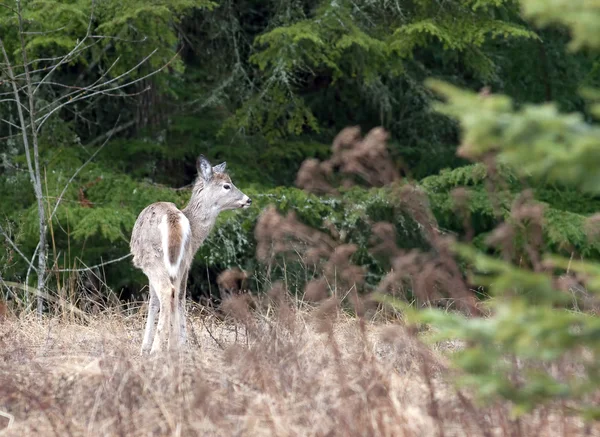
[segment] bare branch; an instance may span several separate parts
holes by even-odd
[[[0,7],[2,7],[9,10],[14,13],[16,14],[17,13],[17,9],[16,11],[13,7],[11,7],[4,3],[0,3]]]
[[[90,145],[95,144],[96,140],[104,138],[108,135],[104,142],[89,158],[84,164],[77,169],[77,170],[71,177],[63,189],[56,202],[52,212],[49,218],[50,222],[54,216],[67,188],[82,169],[93,160],[94,157],[103,149],[110,139],[114,134],[131,126],[135,122],[128,122],[122,126],[116,127],[112,129],[106,134],[93,141]],[[35,249],[32,257],[32,261],[34,259],[40,246],[38,241],[38,244]],[[28,268],[27,276],[29,276],[30,271]],[[120,117],[120,115],[115,124],[117,124]],[[33,266],[30,264],[31,268]]]
[[[95,0],[93,0],[86,34],[68,53],[60,57],[40,59],[29,61],[24,35],[39,35],[57,32],[63,29],[46,32],[30,32],[25,30],[25,22],[22,12],[22,0],[16,0],[16,13],[19,27],[18,32],[21,48],[22,64],[20,74],[15,74],[15,64],[11,63],[2,40],[0,37],[0,50],[5,61],[2,66],[2,74],[7,77],[6,84],[12,87],[12,97],[8,92],[4,101],[16,103],[20,126],[11,122],[7,122],[21,130],[29,173],[38,205],[39,227],[39,240],[32,258],[28,259],[2,229],[3,234],[9,243],[28,264],[27,277],[32,270],[37,274],[38,313],[42,311],[46,277],[48,272],[83,272],[121,261],[130,257],[130,253],[121,257],[89,267],[77,269],[48,269],[46,240],[47,220],[41,183],[38,143],[38,134],[46,121],[56,112],[72,104],[100,95],[115,96],[128,96],[120,90],[144,81],[162,71],[176,59],[179,52],[161,67],[134,80],[127,78],[149,60],[159,49],[154,50],[132,68],[113,78],[108,77],[119,58],[90,85],[81,87],[62,84],[51,81],[51,77],[57,70],[84,51],[106,39],[121,41],[137,42],[121,38],[92,35]],[[49,217],[52,220],[68,188],[79,174],[100,152],[110,140],[114,134],[133,125],[133,121],[120,126],[117,121],[113,129],[94,141],[103,141],[102,145],[73,173],[58,197]],[[66,89],[66,93],[38,111],[35,96],[43,85]],[[33,73],[44,73],[43,79],[34,82],[31,77]],[[49,61],[54,65],[38,68],[36,63]],[[99,57],[90,68],[94,68],[99,62]],[[28,105],[21,102],[21,98],[28,100]],[[37,268],[32,264],[37,257]],[[91,38],[94,42],[89,44]]]
[[[94,8],[95,4],[95,0],[92,0],[91,7],[90,16],[87,29],[86,34],[80,42],[76,45],[74,49],[62,58],[40,82],[33,91],[33,95],[35,95],[40,87],[60,66],[67,62],[76,50],[86,41],[90,34],[92,25]],[[20,23],[22,20],[21,15],[19,15]],[[23,32],[22,25],[20,31]],[[24,64],[27,64],[26,58]],[[19,13],[20,11],[20,5],[19,7]],[[21,34],[21,40],[22,38],[22,32]]]
[[[88,91],[98,86],[100,86],[104,83],[99,83],[113,68],[117,63],[120,59],[120,56],[115,59],[115,60],[108,69],[108,70],[101,75],[95,82],[90,85],[81,88],[80,90],[69,93],[62,96],[40,109],[40,113],[51,107],[57,102],[69,98],[83,90],[87,90]],[[151,56],[154,52],[149,55]],[[146,60],[142,61],[143,62]]]
[[[101,93],[101,95],[111,97],[131,97],[138,96],[148,91],[152,88],[149,84],[148,86],[147,86],[143,89],[139,91],[128,93],[121,91],[117,93],[112,93],[108,91],[105,91]],[[114,88],[114,90],[119,90],[122,88],[118,87],[120,88]]]
[[[0,119],[0,121],[1,121],[17,129],[22,130],[21,126],[19,126],[5,119]]]
[[[28,111],[28,108],[20,103],[20,102],[13,98],[6,98],[8,99],[4,99],[0,100],[0,103],[7,102],[13,102],[19,104],[23,107],[24,110]]]
[[[37,58],[33,60],[28,62],[27,66],[31,66],[35,63],[50,61],[57,61],[61,62],[67,55],[62,55],[58,56],[45,58]],[[100,43],[102,41],[99,39],[85,46],[81,47],[77,52],[71,52],[71,56],[79,55],[81,53]],[[55,65],[49,65],[44,67],[37,70],[31,70],[36,72],[45,71],[55,67]],[[18,68],[22,68],[26,65],[18,64],[13,64],[13,67]],[[25,73],[17,75],[15,77],[21,77]],[[92,39],[89,36],[88,39]]]
[[[147,39],[147,35],[142,38],[137,40],[122,38],[118,36],[95,35],[90,35],[89,38],[102,39],[116,40],[116,41],[132,43],[138,43],[145,42]]]
[[[31,262],[33,263],[37,255],[40,245],[39,240],[38,242],[31,258]],[[26,275],[26,279],[25,283],[28,284],[29,284],[29,278],[31,271],[33,267],[33,264],[31,264],[30,265],[28,268]],[[34,268],[34,270],[37,274],[37,269]]]
[[[32,263],[23,253],[13,241],[0,224],[0,232],[4,237],[10,246],[26,261],[30,268],[37,272],[37,270],[33,265]]]
[[[43,83],[40,81],[36,81],[38,82],[33,82],[34,85],[43,85],[41,84],[56,86],[61,88],[72,89],[80,91],[84,91],[86,88],[84,87],[69,85],[64,84],[60,83],[47,81]]]
[[[114,67],[120,59],[118,56],[111,65],[95,82],[90,85],[85,86],[87,87],[82,87],[82,89],[89,90],[94,87],[98,85],[101,80],[108,75],[108,74]],[[78,93],[80,91],[74,91],[74,92],[62,96],[51,103],[42,108],[40,112],[41,112],[49,108],[54,104],[59,101],[72,96]]]
[[[19,136],[21,134],[10,134],[12,135],[3,136],[5,137],[0,137],[0,141],[7,140],[11,138],[14,138]],[[11,167],[16,169],[16,167],[12,166]],[[18,170],[25,171],[21,169],[20,169]]]
[[[179,52],[174,55],[170,60],[161,67],[139,78],[118,86],[113,87],[107,90],[103,90],[101,89],[88,94],[89,91],[96,89],[114,82],[119,79],[129,74],[139,67],[157,51],[156,48],[152,53],[145,58],[133,68],[115,78],[91,88],[83,92],[78,96],[63,103],[55,108],[36,121],[39,121],[38,130],[40,129],[43,124],[49,117],[51,115],[58,110],[70,104],[87,99],[94,96],[103,94],[110,95],[110,93],[116,90],[121,89],[142,81],[157,74],[170,65],[179,54]]]
[[[112,48],[114,44],[110,43],[104,46],[101,51],[96,57],[87,67],[84,71],[81,72],[75,81],[75,84],[78,84],[82,82],[84,77],[92,71],[100,61],[106,52]],[[98,42],[100,41],[102,40],[98,40]]]
[[[119,262],[128,258],[132,256],[130,252],[129,254],[122,256],[118,258],[114,259],[81,269],[53,269],[49,270],[53,273],[72,272],[84,272],[88,271],[111,264]]]
[[[99,77],[94,83],[85,87],[88,91],[98,86],[101,86],[103,83],[98,84],[108,73],[116,64],[120,59],[118,56],[113,63],[106,72]],[[58,102],[65,99],[70,98],[75,95],[81,91],[75,91],[70,93],[69,93],[62,96],[40,109],[40,113],[51,107]],[[154,53],[154,52],[150,54],[152,55]]]
[[[67,57],[73,57],[97,45],[104,40],[117,40],[123,42],[139,43],[144,41],[148,38],[146,37],[139,40],[129,40],[115,36],[116,37],[99,35],[86,35],[87,40],[93,39],[94,41],[87,45],[80,48],[76,51],[73,49],[67,54],[53,57],[41,58],[37,58],[27,63],[27,66],[33,65],[34,63],[58,61],[59,63],[64,64],[63,60]],[[52,69],[58,66],[58,64],[51,65],[35,70],[31,70],[32,73],[35,72],[47,71],[48,69]],[[25,66],[21,64],[13,64],[13,68],[22,68]],[[103,53],[113,47],[108,45],[103,49]],[[16,79],[22,77],[24,73],[15,75]],[[88,67],[88,72],[92,69]],[[4,65],[1,62],[0,65]]]
[[[106,145],[116,131],[116,126],[120,119],[120,114],[115,123],[115,127],[108,132],[108,135],[103,143],[72,175],[65,185],[56,202],[49,219],[51,221],[54,216],[67,189],[72,182],[83,168],[85,168]]]
[[[109,137],[120,132],[127,129],[135,124],[135,120],[133,120],[114,128],[98,137],[91,141],[87,144],[87,148],[93,146],[101,141],[103,141],[105,137]]]
[[[27,31],[23,32],[23,34],[28,35],[45,35],[58,32],[65,29],[68,26],[63,26],[57,29],[46,31]]]
[[[107,81],[99,83],[109,72],[119,60],[121,58],[117,58],[106,72],[91,85],[82,87],[71,87],[76,90],[66,94],[42,108],[37,112],[42,113],[47,109],[62,100],[69,99],[51,110],[35,120],[38,124],[36,132],[39,132],[42,126],[52,114],[68,105],[99,95],[105,95],[113,97],[120,97],[112,93],[115,91],[127,87],[153,76],[162,71],[167,67],[179,56],[179,51],[168,61],[164,65],[142,77],[118,86],[115,86],[108,89],[100,89],[127,76],[137,69],[142,65],[156,53],[159,49],[155,49],[147,56],[132,68],[118,76]],[[60,57],[61,61],[53,67],[54,71],[70,54]],[[46,82],[41,81],[36,83],[36,91],[43,84],[51,84]],[[145,89],[132,95],[136,95],[146,91],[150,88]],[[70,86],[60,85],[66,88]],[[53,83],[55,86],[60,84]],[[125,97],[130,95],[121,95]]]

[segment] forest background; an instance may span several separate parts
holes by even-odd
[[[385,189],[356,186],[342,190],[342,197],[318,197],[295,187],[295,176],[305,158],[327,159],[334,136],[346,126],[359,126],[364,134],[379,125],[391,133],[388,145],[393,164],[406,181],[414,181],[426,191],[439,229],[448,234],[465,235],[464,221],[455,212],[452,189],[468,185],[472,194],[469,208],[474,246],[488,250],[483,242],[500,220],[486,189],[487,168],[458,157],[459,123],[431,108],[437,97],[423,81],[433,77],[476,92],[483,88],[510,96],[517,105],[555,101],[562,112],[580,112],[590,122],[589,106],[577,90],[600,85],[600,62],[595,52],[571,50],[570,32],[561,26],[541,27],[523,18],[518,0],[372,0],[352,1],[208,0],[36,1],[15,2],[20,7],[0,7],[0,35],[5,52],[0,73],[0,222],[3,238],[0,254],[0,275],[4,297],[33,302],[32,294],[6,284],[34,286],[40,237],[40,197],[48,221],[44,285],[53,294],[68,289],[64,273],[87,288],[124,300],[142,299],[146,280],[127,258],[129,236],[137,215],[148,204],[161,200],[185,206],[196,171],[195,159],[201,152],[216,164],[225,160],[234,183],[254,199],[252,210],[222,214],[217,226],[196,257],[188,289],[193,300],[219,294],[216,278],[225,269],[237,267],[252,274],[246,286],[255,291],[268,289],[273,281],[284,276],[291,289],[300,291],[315,272],[305,265],[259,264],[256,258],[255,223],[264,207],[273,203],[280,212],[294,210],[302,222],[325,231],[333,225],[347,242],[359,244],[354,263],[367,266],[366,285],[376,286],[390,267],[366,250],[374,220],[395,223],[400,248],[426,248],[420,224],[398,211],[398,201]],[[599,245],[585,237],[585,219],[600,206],[598,197],[552,180],[519,178],[507,171],[504,175],[512,194],[531,187],[536,199],[547,204],[544,247],[551,251],[598,259]],[[39,154],[39,194],[28,167],[12,84],[17,84],[25,106],[29,105],[27,79],[33,83]],[[26,50],[31,74],[26,78],[22,53]],[[509,213],[509,200],[501,211]]]
[[[9,432],[12,425],[35,428],[39,418],[59,435],[90,435],[113,428],[118,435],[187,434],[211,424],[228,431],[240,426],[276,431],[276,423],[294,424],[300,435],[347,435],[358,428],[374,435],[576,435],[597,435],[600,416],[600,214],[600,92],[600,5],[598,0],[259,0],[213,2],[206,0],[18,0],[0,3],[0,363],[0,416]],[[217,311],[189,303],[191,332],[200,332],[181,365],[161,366],[132,354],[141,337],[146,278],[130,264],[129,237],[138,213],[153,201],[170,201],[182,208],[189,199],[199,153],[217,164],[225,160],[234,183],[253,199],[252,209],[224,213],[196,257],[187,286],[191,300],[218,303],[222,292],[243,287],[253,292],[224,301]],[[63,378],[56,364],[79,361],[90,377]],[[346,324],[356,330],[337,343],[335,331]],[[410,431],[421,416],[435,432]],[[50,382],[68,382],[75,391],[56,392]],[[381,341],[371,344],[369,333],[382,329]],[[259,422],[255,402],[269,410]],[[281,406],[293,419],[287,422],[273,406]],[[418,379],[417,397],[405,388]],[[421,413],[411,410],[421,396]],[[72,431],[60,432],[59,421]]]

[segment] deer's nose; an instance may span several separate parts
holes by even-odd
[[[241,202],[240,207],[245,208],[249,208],[252,203],[252,201],[248,196],[244,195],[244,197]]]

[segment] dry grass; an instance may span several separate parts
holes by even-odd
[[[185,436],[189,435],[230,436],[240,435],[265,436],[509,436],[600,435],[597,429],[583,429],[581,424],[551,409],[540,410],[517,421],[511,420],[508,406],[477,407],[445,381],[450,374],[445,365],[443,355],[455,345],[426,348],[398,324],[368,323],[340,314],[332,301],[327,301],[315,310],[297,310],[279,297],[251,312],[240,297],[225,306],[239,321],[235,324],[196,310],[190,317],[190,348],[180,355],[142,360],[138,354],[143,328],[143,316],[104,313],[93,316],[83,324],[56,316],[40,320],[31,316],[7,317],[0,321],[0,436]]]

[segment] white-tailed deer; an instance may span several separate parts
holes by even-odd
[[[159,202],[151,204],[140,213],[133,228],[130,245],[133,256],[133,264],[144,272],[149,281],[149,308],[141,350],[142,354],[153,353],[162,349],[166,342],[171,350],[186,342],[186,329],[185,306],[187,276],[194,256],[212,229],[219,213],[226,210],[249,207],[252,203],[250,198],[235,187],[230,178],[225,172],[226,162],[213,167],[202,154],[197,160],[198,176],[194,184],[191,198],[188,204],[183,210],[179,210],[172,202]],[[156,336],[154,334],[154,324],[157,312],[159,314]]]

